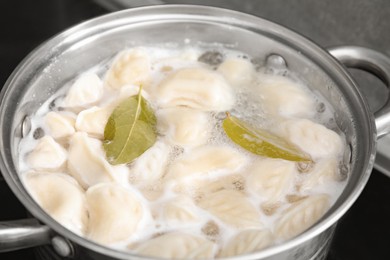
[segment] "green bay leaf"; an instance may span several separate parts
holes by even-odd
[[[311,157],[299,149],[299,148],[283,139],[264,130],[252,127],[235,117],[228,114],[227,118],[223,122],[223,128],[228,137],[235,143],[247,150],[257,155],[273,158],[277,158],[299,162],[311,162]]]
[[[103,146],[108,160],[112,165],[127,163],[131,162],[142,154],[154,144],[156,140],[156,132],[155,128],[156,124],[156,118],[152,109],[144,98],[141,96],[141,88],[138,96],[132,96],[121,102],[114,110],[110,116],[104,130],[104,139]]]

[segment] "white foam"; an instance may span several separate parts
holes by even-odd
[[[157,234],[173,231],[179,229],[166,223],[162,220],[154,218],[152,212],[162,203],[178,195],[173,189],[174,185],[166,186],[160,198],[155,201],[148,201],[137,188],[139,186],[132,186],[126,172],[122,172],[118,178],[124,187],[136,193],[147,213],[138,226],[137,230],[132,236],[125,240],[110,246],[122,250],[127,250],[129,244],[136,243],[150,238]],[[165,77],[164,67],[174,71],[181,68],[197,66],[208,67],[208,65],[197,62],[197,57],[205,51],[197,47],[181,49],[152,47],[147,49],[152,61],[152,75],[154,87]],[[52,101],[63,97],[71,84],[67,84],[50,98],[31,118],[32,131],[22,139],[19,145],[19,168],[22,173],[30,170],[25,161],[26,155],[36,146],[37,142],[33,136],[34,130],[39,127],[46,130],[43,120],[44,115],[49,112],[49,106]],[[237,91],[237,102],[232,114],[247,119],[249,123],[261,128],[270,125],[262,111],[262,104],[256,101],[254,96],[248,89],[244,88]],[[229,226],[208,212],[199,208],[199,222],[182,226],[185,232],[196,235],[203,235],[201,229],[207,222],[212,221],[219,225],[220,235],[218,240],[221,246],[237,233],[237,229]],[[215,114],[211,113],[213,117],[213,130],[208,143],[228,145],[242,152],[248,157],[249,161],[256,157],[231,142],[225,135],[221,126],[222,121],[225,117],[223,113]],[[257,209],[264,227],[272,230],[276,220],[287,206],[286,202],[273,216],[267,216],[260,208],[262,197],[257,194],[246,191],[249,200]],[[317,104],[324,103],[326,110],[322,113],[317,113],[313,120],[326,125],[332,120],[334,111],[322,97],[311,92],[302,83],[298,82],[306,92],[310,93]],[[310,193],[325,193],[330,195],[332,203],[334,203],[344,187],[344,183],[335,181],[323,184]],[[117,92],[105,90],[104,99],[100,100],[98,105],[107,104],[118,96]],[[250,60],[248,56],[242,53],[223,49],[219,50],[226,57],[243,58]],[[184,152],[184,148],[178,147],[173,147],[169,159],[171,163]],[[107,64],[99,64],[99,66],[91,68],[90,72],[95,72],[102,78],[104,71],[108,68]],[[290,73],[284,69],[283,71],[272,70],[277,76],[282,73],[288,77]],[[204,175],[211,180],[219,177],[217,173]],[[293,194],[297,191],[292,188],[286,194]],[[252,84],[257,84],[255,79]]]

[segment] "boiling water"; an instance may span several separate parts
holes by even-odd
[[[157,142],[169,145],[167,160],[163,175],[151,185],[137,182],[132,175],[132,171],[137,161],[123,167],[113,179],[132,193],[141,204],[144,213],[135,230],[124,239],[110,243],[109,246],[122,250],[135,250],[145,241],[166,233],[178,231],[207,239],[216,244],[211,255],[218,257],[223,248],[240,232],[247,229],[268,230],[273,233],[272,240],[266,246],[283,242],[286,238],[277,234],[276,225],[291,206],[308,197],[318,194],[327,194],[330,204],[333,204],[341,192],[345,182],[338,179],[338,166],[332,178],[325,178],[312,189],[299,190],[300,185],[310,178],[310,168],[308,174],[297,166],[291,185],[287,185],[281,197],[271,204],[266,203],[268,199],[264,195],[249,188],[250,180],[246,172],[252,164],[263,158],[253,154],[233,143],[226,135],[222,127],[222,122],[226,117],[225,111],[207,111],[209,126],[207,141],[203,145],[227,147],[241,154],[245,162],[231,170],[212,170],[204,174],[196,174],[180,181],[165,179],[170,168],[185,155],[190,154],[198,146],[171,144],[162,133],[158,137]],[[285,65],[281,57],[273,57],[260,66],[253,65],[253,76],[239,75],[245,84],[237,86],[229,82],[235,97],[235,105],[228,111],[233,115],[259,128],[274,129],[284,120],[298,120],[299,116],[268,113],[256,87],[271,81],[275,78],[275,83],[282,78],[287,79],[313,102],[309,118],[312,121],[337,131],[342,141],[342,134],[334,127],[333,110],[322,97],[314,95]],[[224,49],[208,51],[198,48],[172,49],[152,47],[146,49],[151,62],[150,78],[143,89],[151,96],[148,101],[155,111],[159,122],[160,102],[153,93],[162,81],[174,72],[184,68],[204,68],[218,74],[224,74],[217,68],[226,60],[237,59],[251,65],[251,58],[244,54]],[[239,176],[229,189],[243,193],[249,203],[257,213],[261,223],[257,226],[245,226],[240,229],[240,224],[234,225],[215,214],[207,207],[198,207],[198,202],[209,195],[198,195],[199,187],[192,187],[191,183],[202,181],[207,184],[233,175]],[[35,148],[44,135],[51,135],[45,121],[45,116],[51,111],[56,111],[76,121],[79,111],[62,106],[66,95],[74,82],[70,82],[49,99],[31,118],[32,131],[21,140],[19,148],[19,168],[23,177],[28,172],[62,172],[68,174],[66,164],[57,169],[33,169],[26,159]],[[187,222],[162,218],[164,205],[178,197],[178,195],[191,199],[193,204],[190,208],[196,216],[196,220]],[[102,98],[92,105],[103,107],[115,101],[121,89],[111,89],[104,86]],[[100,64],[79,76],[81,77],[87,73],[94,73],[103,79],[112,61],[105,64]],[[342,156],[342,152],[331,155],[335,158],[319,158],[315,160],[316,164],[332,159],[340,162]],[[76,233],[88,237],[91,227],[86,228],[74,227]],[[58,141],[66,150],[70,146],[66,138]],[[37,196],[34,192],[34,188],[27,186],[33,196]],[[158,196],[148,196],[155,191]],[[249,253],[237,251],[236,254]],[[177,207],[184,206],[179,203]],[[90,187],[84,187],[85,191]]]

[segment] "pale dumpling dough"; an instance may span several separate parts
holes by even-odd
[[[198,67],[202,65],[198,62],[198,58],[199,54],[197,51],[187,51],[183,53],[182,53],[177,56],[172,56],[158,60],[157,60],[152,63],[152,67],[153,67],[155,71],[158,71],[166,75],[172,72],[173,71],[180,69],[184,67]],[[157,79],[153,79],[156,81],[157,83]]]
[[[104,138],[104,130],[107,122],[114,108],[113,106],[109,106],[101,107],[94,106],[88,109],[87,109],[80,112],[77,117],[75,126],[78,132],[79,131],[85,132],[92,136],[94,136],[100,139]]]
[[[47,128],[49,133],[54,139],[58,139],[70,136],[75,133],[75,127],[74,129],[75,121],[73,117],[57,112],[51,111],[45,117],[45,124]]]
[[[233,58],[227,59],[219,66],[217,71],[221,73],[227,80],[230,84],[236,87],[247,87],[247,86],[253,78],[255,71],[252,63],[245,59]]]
[[[325,213],[329,209],[330,205],[329,196],[325,194],[320,194],[316,195],[313,195],[298,201],[294,203],[281,214],[280,218],[276,221],[275,228],[275,235],[279,238],[288,239],[293,237],[297,235],[305,230],[317,222]]]
[[[124,51],[118,54],[110,68],[106,74],[105,81],[108,86],[113,89],[118,89],[122,87],[127,84],[136,84],[134,85],[146,84],[150,76],[151,67],[150,63],[150,59],[148,54],[146,50],[141,48],[135,48],[128,50]]]
[[[27,163],[32,169],[41,170],[53,170],[58,169],[65,164],[68,156],[66,150],[50,136],[45,136],[40,139],[35,147],[32,152],[27,155]]]
[[[89,219],[87,237],[93,240],[105,244],[110,244],[124,240],[129,237],[134,233],[143,217],[146,213],[141,201],[135,193],[115,183],[102,183],[89,188],[86,193],[86,198],[89,215]]]
[[[308,172],[304,174],[304,179],[299,187],[301,191],[309,191],[323,184],[323,183],[337,180],[338,166],[338,161],[334,158],[330,158],[332,159],[325,159],[318,162],[314,165],[313,169],[312,169]]]
[[[207,197],[209,194],[223,190],[234,190],[244,192],[246,184],[245,178],[240,174],[233,174],[231,175],[225,175],[215,179],[215,178],[204,180],[205,179],[193,180],[189,183],[180,183],[176,190],[181,193],[186,193],[190,194],[195,197],[200,198]]]
[[[78,132],[72,136],[70,140],[69,153],[68,168],[71,175],[85,188],[103,182],[109,182],[114,180],[112,176],[114,170],[110,164],[106,161],[101,141],[90,137],[84,132]]]
[[[290,80],[284,77],[272,75],[272,77],[264,75],[256,89],[258,95],[260,96],[264,111],[271,115],[279,115],[287,117],[312,118],[316,112],[314,99],[310,95],[310,94],[303,90],[302,87]]]
[[[174,180],[179,181],[183,178],[198,177],[202,175],[213,174],[222,174],[233,173],[245,166],[248,160],[243,154],[235,149],[228,146],[209,145],[197,147],[184,154],[175,161],[171,166],[165,178],[169,180]]]
[[[266,159],[258,159],[252,164],[247,171],[248,180],[247,184],[249,189],[259,195],[264,199],[265,203],[274,203],[281,200],[286,193],[291,189],[293,185],[296,172],[296,167],[295,162],[278,159],[264,158]]]
[[[156,181],[162,177],[166,170],[168,163],[169,157],[172,147],[165,142],[160,140],[156,142],[153,146],[146,151],[135,160],[130,170],[130,180],[135,183],[143,183],[143,185]]]
[[[123,101],[129,97],[138,95],[140,90],[140,86],[128,84],[123,86],[122,86],[117,97],[116,97],[114,101],[111,105],[116,107],[118,105]],[[142,88],[141,93],[142,97],[146,100],[149,101],[151,98],[149,94],[145,89],[146,88]]]
[[[260,250],[267,247],[272,244],[274,239],[272,234],[269,230],[255,229],[249,229],[240,232],[229,240],[228,242],[222,249],[218,255],[218,257],[230,257],[239,255],[252,253]]]
[[[276,130],[280,135],[288,140],[300,148],[314,159],[335,157],[336,158],[342,154],[343,150],[343,142],[340,136],[335,132],[329,129],[322,125],[313,122],[307,119],[296,119],[294,120],[287,120],[280,124]]]
[[[188,181],[177,182],[173,189],[175,193],[180,194],[184,194],[191,197],[196,201],[197,201],[206,197],[206,198],[211,194],[223,190],[231,190],[238,191],[245,194],[246,190],[246,181],[244,177],[240,174],[231,174],[227,175],[218,176],[215,178],[206,179],[202,178],[191,179]]]
[[[257,228],[263,225],[260,220],[260,215],[258,211],[255,206],[251,203],[245,195],[238,191],[232,190],[222,190],[217,192],[210,194],[201,199],[199,203],[198,203],[200,207],[209,212],[228,225],[237,228]]]
[[[63,101],[63,106],[77,109],[85,107],[90,105],[100,100],[103,94],[103,83],[97,75],[93,73],[87,73],[79,77],[70,88],[66,96]]]
[[[158,121],[157,128],[158,132],[165,136],[171,143],[184,146],[196,146],[201,145],[206,143],[210,134],[210,123],[211,117],[205,112],[201,111],[183,107],[177,107],[171,108],[161,109],[157,111],[157,115]]]
[[[79,131],[85,132],[94,137],[101,139],[103,139],[105,127],[110,116],[117,106],[126,99],[132,96],[138,95],[140,90],[139,86],[131,85],[124,85],[120,90],[117,97],[112,101],[100,107],[96,106],[93,106],[80,112],[77,116],[75,126],[76,130]],[[149,101],[149,94],[142,89],[142,97]]]
[[[76,181],[71,176],[60,173],[33,173],[32,172],[24,174],[24,181],[28,189],[32,196],[45,211],[57,221],[77,234],[84,235],[88,219],[88,216],[85,201],[85,193]]]
[[[216,252],[216,245],[212,242],[204,238],[184,233],[172,232],[173,233],[168,233],[149,240],[145,242],[136,248],[135,251],[137,254],[144,255],[151,257],[155,257],[169,259],[209,259],[213,258]]]
[[[226,111],[232,108],[235,102],[234,95],[230,86],[220,74],[203,68],[185,68],[177,71],[168,76],[156,89],[154,94],[158,103],[162,107],[170,107],[183,106],[206,111]]]
[[[160,215],[163,221],[169,225],[173,228],[177,228],[179,224],[180,225],[187,225],[195,222],[199,222],[201,219],[199,210],[197,206],[196,206],[191,198],[183,195],[179,195],[163,203],[161,207],[161,211]]]

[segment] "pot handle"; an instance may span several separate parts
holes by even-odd
[[[356,46],[341,46],[328,49],[329,53],[347,67],[361,69],[370,73],[374,75],[380,79],[387,87],[390,91],[390,58],[386,55],[368,48]],[[386,102],[379,110],[374,113],[376,126],[377,130],[377,138],[380,138],[390,133],[390,95]]]
[[[48,244],[51,242],[51,230],[48,226],[40,225],[36,219],[30,218],[32,219],[27,219],[11,221],[6,221],[0,222],[0,253],[5,252],[31,247]]]

